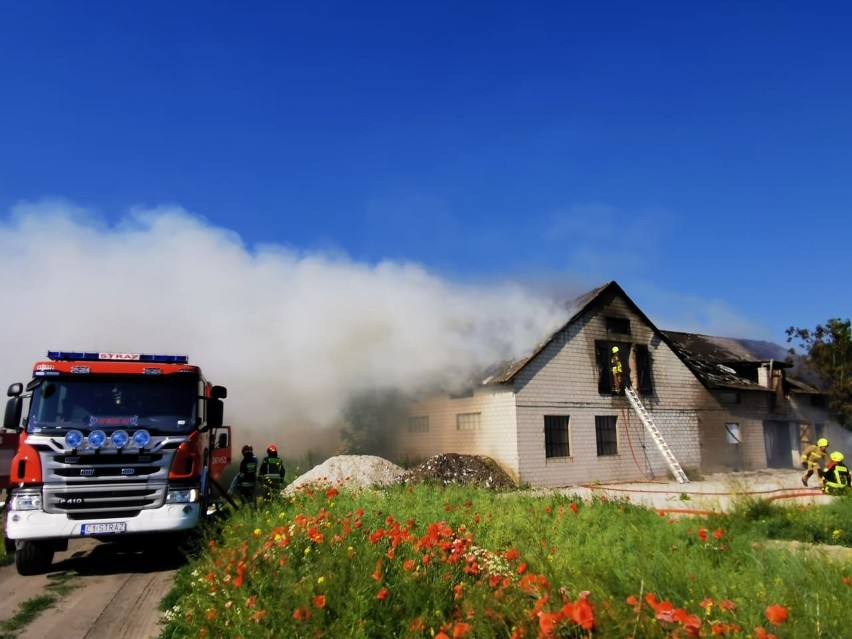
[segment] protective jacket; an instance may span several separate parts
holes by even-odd
[[[257,474],[258,462],[257,457],[252,454],[246,456],[241,460],[237,483],[237,488],[243,492],[254,491],[257,480]]]
[[[850,486],[850,473],[848,467],[842,462],[829,464],[823,472],[823,492],[830,494],[840,494],[849,490]]]
[[[820,464],[828,455],[827,451],[814,444],[810,444],[804,449],[801,455],[801,460],[803,467],[808,468],[818,469]]]
[[[259,475],[260,479],[263,483],[271,488],[275,488],[283,486],[284,477],[286,472],[284,468],[282,459],[276,455],[268,455],[262,461],[260,466]]]
[[[611,358],[611,367],[613,374],[622,374],[622,364],[618,355],[614,353]]]

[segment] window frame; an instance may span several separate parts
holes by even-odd
[[[653,395],[654,391],[653,376],[653,360],[652,355],[648,346],[643,344],[633,344],[636,365],[637,389],[639,394],[644,396]]]
[[[544,415],[545,457],[545,459],[563,458],[570,457],[570,416],[566,415]]]
[[[614,316],[605,316],[605,326],[607,333],[615,333],[621,335],[631,335],[630,319],[629,318]]]
[[[482,429],[481,422],[481,411],[477,412],[459,413],[456,414],[456,430],[460,432],[470,432],[479,431]]]
[[[618,415],[595,415],[595,428],[597,455],[598,457],[611,456],[616,456],[619,454],[618,449]]]
[[[429,432],[429,415],[420,415],[418,416],[408,416],[408,433],[424,433]]]
[[[595,340],[595,357],[598,370],[598,393],[601,395],[611,395],[613,388],[613,381],[611,367],[611,348],[616,345],[619,349],[619,358],[621,362],[622,370],[622,392],[624,387],[629,385],[631,377],[630,358],[630,349],[634,346],[631,343],[606,340]]]

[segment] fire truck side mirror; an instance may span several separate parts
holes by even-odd
[[[223,399],[227,398],[227,388],[223,386],[216,385],[211,388],[211,397],[218,399]]]
[[[15,397],[20,396],[23,392],[23,385],[20,383],[14,383],[9,386],[7,392],[7,396],[11,397]]]
[[[207,424],[202,430],[206,431],[208,430],[221,428],[223,424],[224,403],[219,398],[210,398],[207,403]]]
[[[14,430],[21,430],[21,423],[23,400],[19,395],[12,397],[7,401],[3,425],[5,429]]]

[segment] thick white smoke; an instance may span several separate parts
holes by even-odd
[[[178,207],[133,210],[118,225],[109,225],[66,202],[52,201],[18,205],[0,226],[0,265],[5,291],[0,385],[29,379],[32,363],[43,357],[48,349],[95,350],[188,354],[213,383],[228,386],[227,420],[242,430],[240,439],[264,445],[267,438],[291,449],[299,432],[317,438],[337,424],[349,396],[374,388],[392,388],[411,394],[436,385],[451,385],[493,362],[522,355],[566,319],[565,310],[550,300],[515,285],[470,286],[443,280],[416,264],[392,262],[365,265],[338,254],[303,253],[275,244],[247,248],[236,233],[210,224]]]

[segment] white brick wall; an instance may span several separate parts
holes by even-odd
[[[481,389],[474,397],[457,399],[437,397],[417,403],[411,407],[410,415],[429,415],[429,431],[420,433],[408,433],[406,428],[402,428],[403,434],[396,443],[397,456],[413,460],[424,459],[442,453],[484,455],[492,458],[507,472],[517,479],[518,475],[518,454],[514,399],[514,395],[510,388],[502,389]],[[481,431],[459,431],[456,427],[456,414],[481,412]]]

